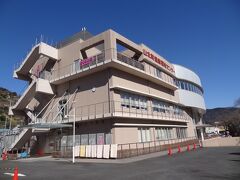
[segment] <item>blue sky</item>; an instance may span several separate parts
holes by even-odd
[[[22,60],[30,49],[36,38],[43,34],[50,41],[56,42],[65,38],[81,30],[85,26],[92,34],[97,34],[105,30],[110,28],[138,43],[143,43],[150,47],[171,62],[185,66],[193,70],[200,76],[205,92],[205,101],[208,108],[232,106],[234,102],[240,95],[240,1],[236,0],[170,0],[134,1],[124,0],[114,1],[110,0],[74,1],[52,1],[46,0],[36,1],[0,0],[0,63],[1,67],[0,76],[0,86],[20,93],[24,91],[26,84],[24,81],[12,79],[13,65]]]

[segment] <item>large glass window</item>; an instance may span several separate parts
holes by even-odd
[[[80,70],[80,60],[78,59],[74,61],[73,66],[73,71],[77,71]]]
[[[178,137],[179,139],[182,138],[187,138],[187,129],[185,128],[176,128],[177,139]]]
[[[156,69],[156,73],[157,77],[162,78],[162,71],[161,71],[158,69]]]
[[[173,129],[171,128],[160,128],[159,127],[155,128],[156,141],[157,140],[164,140],[173,139],[174,137],[173,133]]]
[[[89,145],[95,145],[96,143],[96,134],[89,134]]]
[[[160,112],[161,112],[165,113],[169,108],[169,104],[165,102],[156,100],[151,101],[153,102],[152,108],[153,106],[153,111]]]
[[[125,107],[129,107],[139,109],[143,109],[147,110],[147,101],[146,97],[130,93],[122,92],[121,95],[121,105]]]
[[[151,136],[150,129],[148,128],[142,127],[144,128],[138,128],[138,136],[139,142],[147,142],[151,141]]]
[[[176,83],[179,88],[182,89],[194,92],[198,94],[203,95],[202,89],[196,85],[192,83],[182,80],[177,80]]]
[[[175,105],[173,107],[173,111],[175,115],[179,115],[182,116],[183,115],[183,111],[179,106]]]

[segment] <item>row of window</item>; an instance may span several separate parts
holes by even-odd
[[[172,139],[174,138],[173,129],[174,128],[155,128],[156,136],[156,140],[163,140]]]
[[[177,138],[186,138],[187,136],[187,129],[185,128],[176,128],[176,132]]]
[[[121,98],[121,105],[125,107],[131,108],[142,109],[147,110],[147,99],[146,97],[130,93],[123,92],[120,94]],[[172,110],[175,115],[183,115],[183,111],[179,106],[170,104],[170,103],[165,102],[157,100],[153,100],[152,109],[155,112],[170,113]]]
[[[137,95],[130,93],[121,93],[121,105],[129,108],[129,107],[138,109],[142,109],[147,110],[147,101],[146,97],[138,95]]]
[[[183,111],[179,106],[175,105],[171,105],[170,103],[165,102],[157,100],[153,100],[153,111],[166,113],[170,113],[172,110],[174,114],[177,115],[183,115]],[[171,107],[172,106],[172,109]]]
[[[138,138],[139,142],[147,142],[152,141],[151,136],[150,129],[148,128],[143,128],[145,127],[142,128],[138,128]]]
[[[200,95],[203,95],[203,93],[201,89],[202,88],[200,88],[192,83],[186,81],[180,80],[178,80],[177,79],[176,84],[178,87],[178,88],[194,92]]]
[[[155,71],[155,75],[159,78],[167,80],[167,81],[177,85],[178,87],[178,88],[194,92],[198,94],[203,95],[203,92],[201,88],[192,83],[185,81],[181,80],[177,80],[168,75],[160,70],[156,68]]]
[[[157,76],[157,77],[166,81],[172,84],[176,83],[174,82],[174,78],[160,70],[156,68],[155,71],[155,76]]]
[[[176,130],[175,132],[173,128],[161,127],[156,127],[155,130],[155,136],[156,140],[165,140],[177,138],[179,139],[182,138],[187,138],[187,128],[175,128]],[[146,142],[153,141],[151,134],[150,128],[146,127],[141,127],[143,128],[138,128],[138,141],[141,142]],[[175,137],[175,133],[176,131],[176,135]]]
[[[106,133],[95,133],[93,134],[86,134],[76,135],[75,138],[75,145],[96,145],[111,144],[111,135],[110,133],[104,134]],[[63,136],[61,140],[61,146],[72,146],[73,144],[73,136],[71,135],[69,136]]]

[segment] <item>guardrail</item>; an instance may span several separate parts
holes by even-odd
[[[195,137],[187,137],[185,138],[179,138],[163,140],[155,141],[144,142],[132,143],[122,144],[118,144],[118,153],[117,157],[120,158],[125,158],[137,156],[147,154],[156,152],[165,151],[169,149],[170,148],[177,148],[179,144],[182,148],[183,146],[192,145],[193,143],[198,144],[199,142],[199,140]]]
[[[11,148],[12,143],[15,142],[16,139],[18,139],[23,130],[24,129],[19,128],[18,130],[11,130],[4,132],[0,135],[2,135],[2,144],[3,148],[7,148],[7,149]]]

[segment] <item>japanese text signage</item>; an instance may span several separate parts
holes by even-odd
[[[153,54],[148,51],[144,49],[143,50],[143,54],[148,57],[155,62],[163,67],[169,71],[173,73],[175,72],[173,68],[159,58]]]
[[[91,64],[92,63],[96,60],[96,57],[89,57],[91,58],[84,59],[80,61],[80,65],[81,67],[87,65]]]

